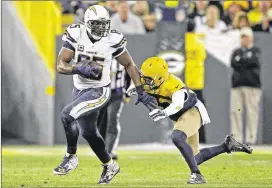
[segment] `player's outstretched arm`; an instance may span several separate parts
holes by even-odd
[[[141,102],[142,103],[151,111],[153,109],[157,107],[157,102],[155,98],[147,94],[144,90],[141,83],[139,71],[137,67],[133,61],[128,51],[126,49],[122,54],[117,57],[116,58],[116,59],[119,63],[125,67],[129,75],[133,81],[133,82],[136,87],[136,91],[138,95],[138,98],[136,103],[135,103],[136,105]]]
[[[137,67],[131,57],[128,51],[126,49],[122,54],[117,57],[116,58],[116,59],[119,63],[125,67],[129,75],[133,81],[133,82],[136,87],[141,85],[141,83],[139,71]]]
[[[59,53],[57,60],[57,69],[58,73],[62,74],[66,74],[68,75],[73,74],[73,65],[69,64],[73,58],[74,56],[74,52],[66,48],[62,48]]]

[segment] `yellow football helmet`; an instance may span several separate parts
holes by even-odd
[[[143,85],[144,86],[148,86],[150,90],[158,89],[161,85],[168,77],[169,76],[168,69],[168,65],[162,58],[158,57],[150,57],[144,61],[141,67],[141,81]]]

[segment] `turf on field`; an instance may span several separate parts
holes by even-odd
[[[207,184],[203,185],[187,185],[186,182],[189,177],[189,171],[184,161],[176,150],[164,151],[155,151],[151,152],[136,150],[123,150],[119,151],[120,157],[119,163],[121,167],[121,173],[114,178],[110,185],[96,185],[102,169],[99,162],[86,146],[80,146],[78,151],[79,161],[79,166],[77,169],[66,176],[53,176],[52,169],[58,165],[63,156],[65,150],[64,147],[19,146],[10,146],[12,147],[3,146],[2,151],[2,187],[97,187],[152,187],[156,188],[161,187],[237,187],[272,187],[272,154],[271,150],[266,152],[262,151],[255,151],[252,155],[240,154],[236,153],[232,155],[223,154],[201,165],[201,170],[205,177]]]

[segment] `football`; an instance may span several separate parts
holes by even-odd
[[[102,67],[101,63],[98,62],[93,60],[89,60],[88,66],[89,65],[91,67],[97,67],[97,70],[98,74],[102,73],[103,69],[103,65]],[[84,63],[86,62],[84,61],[80,62],[78,62],[77,65],[79,66],[83,64]]]

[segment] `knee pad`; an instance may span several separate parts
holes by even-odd
[[[61,119],[67,122],[67,121],[71,122],[75,120],[72,116],[69,115],[69,111],[65,108],[64,108],[61,113]]]
[[[171,136],[172,140],[172,141],[176,146],[178,143],[185,142],[186,142],[187,136],[183,131],[178,130],[174,130]]]

